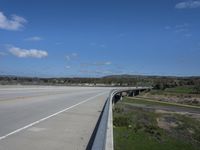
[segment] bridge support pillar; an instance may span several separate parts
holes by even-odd
[[[133,97],[135,96],[135,91],[129,91],[129,92],[128,96]]]
[[[135,90],[135,96],[139,95],[140,91],[141,90]]]
[[[113,102],[115,103],[119,101],[120,100],[122,100],[122,95],[123,94],[120,93],[116,94],[113,98]]]
[[[122,101],[123,97],[121,93],[120,96],[120,101]]]

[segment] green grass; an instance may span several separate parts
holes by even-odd
[[[150,105],[168,106],[183,107],[193,108],[196,109],[200,109],[200,106],[197,106],[182,104],[170,102],[164,102],[160,101],[147,98],[139,97],[136,98],[132,97],[134,98],[129,98],[125,97],[123,100],[124,100],[124,102],[132,103],[143,104],[148,105],[152,106]]]
[[[167,106],[172,106],[170,104],[162,103],[161,103],[158,101],[152,102],[154,101],[148,101],[147,99],[143,98],[133,98],[135,97],[131,98],[124,97],[123,100],[123,102],[133,103],[140,104],[148,105],[152,106],[152,105]]]
[[[178,93],[187,94],[191,94],[195,92],[194,89],[194,87],[192,86],[178,86],[180,87],[170,88],[165,89],[166,92]]]
[[[166,114],[156,113],[155,111],[149,110],[142,108],[138,108],[127,104],[127,101],[132,101],[132,99],[125,98],[122,102],[117,103],[115,106],[113,115],[114,135],[114,146],[115,150],[200,150],[200,121],[183,115],[175,114]],[[169,131],[159,127],[156,119],[160,117],[175,121],[178,125],[174,127]],[[136,99],[133,103],[139,104],[143,104],[154,105],[155,103],[140,100]],[[188,132],[189,128],[193,133]]]
[[[135,133],[134,131],[125,127],[118,127],[114,128],[114,146],[115,150],[196,150],[199,148],[194,148],[194,146],[188,142],[187,143],[183,141],[164,135],[162,135],[162,139],[165,139],[162,141],[160,141],[150,135],[144,131],[140,130],[139,131]]]
[[[149,94],[154,95],[165,95],[180,96],[200,96],[200,92],[197,87],[193,86],[176,86],[178,87],[168,88],[167,88],[163,90],[158,90],[154,89],[149,92]]]

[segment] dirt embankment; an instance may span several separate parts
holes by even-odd
[[[138,96],[141,97],[145,98],[154,99],[160,101],[167,102],[171,102],[183,104],[194,105],[200,106],[200,95],[193,94],[195,95],[187,94],[164,94],[156,95],[149,93],[147,93],[143,95]]]

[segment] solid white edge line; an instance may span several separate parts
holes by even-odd
[[[55,116],[68,110],[75,107],[88,101],[92,100],[92,99],[104,94],[108,92],[104,92],[99,94],[98,94],[83,101],[69,107],[62,110],[51,115],[46,117],[34,122],[27,125],[23,127],[13,131],[14,132],[11,132],[5,135],[0,137],[0,140],[2,140],[8,137],[9,136],[10,136],[19,132],[26,129],[39,123]]]

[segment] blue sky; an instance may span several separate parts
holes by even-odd
[[[0,75],[13,75],[28,76],[51,77],[72,77],[76,76],[85,77],[96,77],[114,74],[133,74],[156,75],[200,76],[200,0],[150,0],[118,0],[108,1],[103,0],[99,1],[93,0],[42,0],[15,0],[0,0]]]

